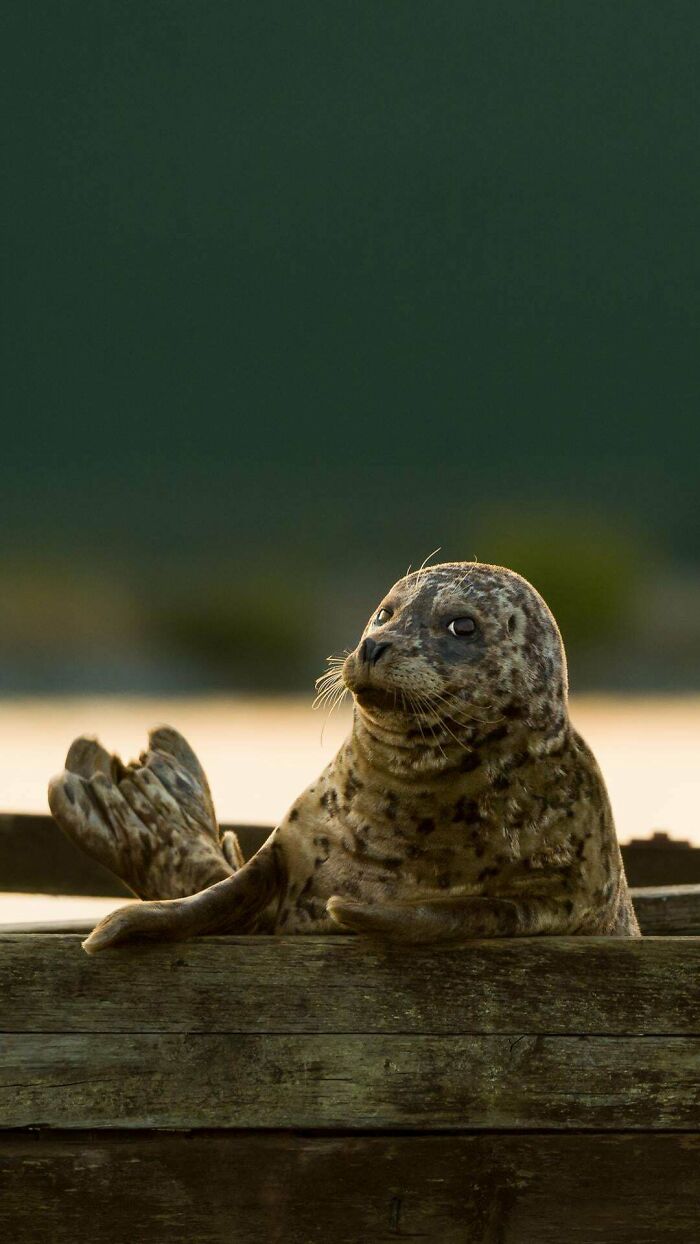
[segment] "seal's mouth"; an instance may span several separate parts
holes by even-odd
[[[369,683],[365,683],[352,689],[352,693],[361,707],[378,709],[388,711],[394,711],[402,709],[400,691],[391,690]]]
[[[348,656],[342,671],[343,682],[360,707],[382,712],[393,713],[405,711],[405,704],[400,686],[391,686],[391,681],[385,681],[383,667],[379,673],[375,668],[376,662],[372,663],[359,660],[357,651]]]

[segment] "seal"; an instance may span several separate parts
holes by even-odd
[[[91,739],[75,741],[64,773],[50,784],[50,807],[60,827],[149,901],[119,909],[98,924],[84,945],[89,953],[139,938],[176,939],[209,932],[311,933],[349,931],[405,943],[450,943],[476,937],[567,934],[639,936],[605,785],[594,757],[569,721],[565,654],[558,627],[546,603],[525,579],[504,567],[462,562],[431,566],[399,579],[373,613],[356,649],[320,680],[322,696],[350,691],[354,701],[352,732],[323,773],[298,799],[253,859],[243,865],[235,844],[220,837],[202,767],[184,740],[168,727],[152,733],[150,751],[126,768]]]

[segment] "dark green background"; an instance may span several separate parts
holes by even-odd
[[[242,611],[240,644],[256,629],[256,601],[298,589],[300,622],[349,606],[354,624],[388,583],[439,544],[447,557],[508,558],[512,534],[521,569],[529,570],[526,534],[564,565],[568,533],[595,550],[620,543],[619,566],[633,562],[635,583],[657,565],[697,574],[700,521],[700,251],[700,10],[696,3],[598,2],[362,3],[135,2],[6,0],[2,7],[4,158],[4,418],[1,553],[10,579],[30,569],[42,602],[86,571],[120,583],[138,602],[148,644],[198,623],[171,602],[152,626],[159,601],[199,599],[216,632]],[[33,681],[61,686],[59,653]],[[287,608],[265,603],[271,639]],[[115,676],[117,686],[139,685],[144,672]],[[213,681],[237,682],[223,660]]]

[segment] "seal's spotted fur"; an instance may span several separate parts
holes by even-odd
[[[355,699],[353,732],[316,783],[303,793],[253,861],[237,870],[230,851],[220,853],[219,883],[190,898],[138,905],[112,914],[93,932],[85,947],[92,950],[141,936],[174,938],[212,930],[300,933],[345,929],[411,942],[532,934],[638,934],[606,791],[595,760],[568,720],[565,654],[556,624],[544,601],[522,577],[501,567],[451,562],[408,575],[391,588],[341,672]],[[51,806],[60,824],[88,846],[78,798],[66,809],[66,774],[52,785]],[[468,635],[452,634],[451,621],[470,618]],[[183,893],[175,879],[162,898]],[[161,772],[176,801],[178,787]],[[205,884],[212,881],[209,849]]]

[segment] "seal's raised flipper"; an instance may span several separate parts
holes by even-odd
[[[241,868],[245,862],[236,834],[230,830],[221,834],[218,827],[213,802],[205,773],[195,753],[182,735],[171,727],[161,726],[149,732],[149,750],[141,759],[151,769],[179,804],[183,813],[219,844],[226,859],[234,870]]]
[[[117,756],[110,755],[96,739],[84,736],[74,741],[69,750],[64,772],[52,780],[49,787],[49,806],[58,825],[74,843],[120,877],[140,897],[146,899],[174,899],[193,894],[227,877],[244,863],[235,834],[220,835],[206,778],[197,757],[181,735],[169,727],[160,727],[149,735],[150,748],[137,761],[125,766]]]
[[[286,886],[286,873],[279,848],[271,839],[235,874],[192,896],[169,901],[132,904],[113,912],[100,922],[82,945],[88,954],[138,940],[183,940],[197,935],[216,933],[246,933],[254,931],[270,931],[274,925],[277,900],[281,900]]]
[[[66,770],[77,775],[89,778],[99,771],[110,777],[116,776],[123,771],[123,766],[117,754],[110,755],[97,739],[91,736],[80,736],[70,746],[65,763]]]

